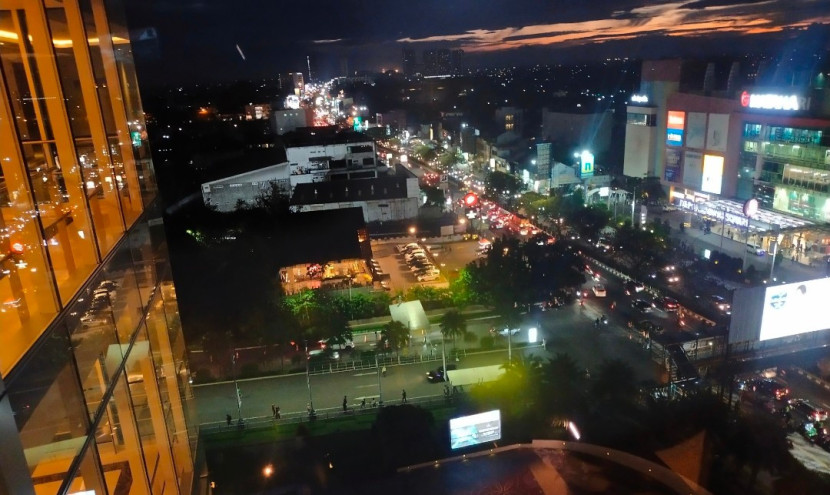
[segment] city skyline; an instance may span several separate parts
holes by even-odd
[[[402,48],[413,49],[419,54],[429,48],[464,49],[466,62],[471,67],[558,62],[562,59],[619,57],[644,58],[699,55],[703,56],[764,50],[784,53],[796,47],[815,53],[826,49],[830,22],[830,2],[799,0],[739,1],[713,0],[662,2],[631,0],[574,6],[557,1],[520,0],[516,2],[420,2],[417,7],[375,2],[348,3],[322,2],[312,14],[301,5],[216,2],[159,0],[130,4],[131,29],[150,36],[135,36],[141,73],[153,82],[195,79],[206,81],[264,77],[294,70],[306,70],[306,56],[310,56],[321,78],[336,76],[346,67],[352,70],[402,69]]]

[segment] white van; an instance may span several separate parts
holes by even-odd
[[[758,256],[764,256],[767,252],[757,244],[747,243],[746,246],[747,252],[752,253]]]

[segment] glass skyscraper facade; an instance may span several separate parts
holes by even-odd
[[[197,433],[185,350],[129,40],[120,2],[107,0],[0,0],[0,494],[26,495],[33,494],[191,494]]]

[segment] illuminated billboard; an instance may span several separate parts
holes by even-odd
[[[667,134],[666,139],[667,144],[675,146],[683,146],[683,139],[685,123],[685,112],[677,111],[669,111],[667,117]]]
[[[580,156],[580,177],[583,178],[593,176],[594,172],[594,155],[588,151],[583,151]]]
[[[765,292],[759,340],[763,341],[796,335],[830,328],[830,312],[826,311],[827,296],[830,292],[830,278],[823,278],[793,283],[767,288]]]
[[[704,155],[703,160],[703,169],[701,191],[720,195],[722,187],[724,158],[720,156],[708,155]]]
[[[484,443],[498,441],[501,437],[501,431],[500,410],[493,410],[487,412],[451,419],[449,420],[451,449],[455,449],[472,446]]]

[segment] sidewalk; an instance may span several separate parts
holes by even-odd
[[[728,236],[722,236],[718,230],[714,228],[708,235],[698,228],[687,227],[682,233],[679,228],[679,224],[683,217],[683,212],[675,212],[671,213],[659,213],[652,216],[655,218],[668,219],[671,227],[671,237],[679,240],[683,240],[693,248],[697,256],[701,256],[703,249],[722,252],[742,260],[746,254],[747,267],[752,266],[761,273],[769,274],[772,256],[759,257],[751,253],[745,253],[746,247],[745,242],[734,240]],[[789,282],[794,282],[818,278],[825,276],[824,269],[810,266],[800,262],[795,262],[788,258],[778,262],[774,271],[774,277]]]

